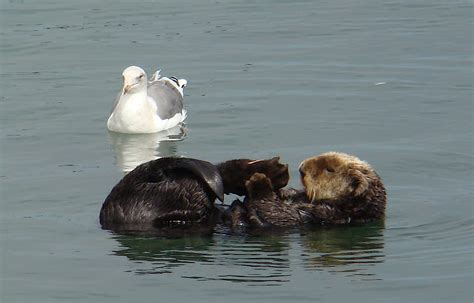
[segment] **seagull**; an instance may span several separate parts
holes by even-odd
[[[183,90],[187,84],[186,79],[178,79],[175,77],[162,77],[159,71],[155,72],[149,82],[145,72],[142,68],[135,66],[129,66],[123,72],[123,87],[117,96],[111,113],[107,122],[107,128],[114,132],[135,134],[142,133],[154,133],[175,127],[186,119],[186,111],[183,107]]]

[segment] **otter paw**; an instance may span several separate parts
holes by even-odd
[[[250,179],[246,181],[245,185],[248,193],[250,197],[260,196],[265,193],[274,191],[273,190],[273,188],[271,180],[264,174],[260,173],[256,173],[252,175]]]
[[[266,160],[260,160],[254,161],[249,163],[249,168],[252,172],[264,174],[267,178],[271,180],[272,188],[278,189],[286,186],[289,180],[288,164],[283,164],[279,162],[280,158],[275,156],[274,158]]]

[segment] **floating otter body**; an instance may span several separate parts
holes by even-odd
[[[202,226],[209,226],[221,219],[222,213],[214,204],[216,198],[223,200],[224,192],[247,196],[244,202],[235,201],[224,214],[224,220],[234,226],[245,225],[256,227],[276,226],[285,227],[313,224],[319,225],[334,224],[363,223],[384,218],[387,194],[380,178],[370,165],[353,156],[341,153],[330,152],[304,160],[299,168],[304,189],[281,189],[289,182],[288,166],[279,163],[279,158],[264,160],[239,159],[227,161],[216,165],[201,160],[185,158],[163,158],[142,164],[124,177],[112,190],[104,202],[100,214],[100,222],[103,228],[123,231],[130,230],[146,230],[179,225],[198,224]]]
[[[234,226],[246,224],[256,227],[274,226],[287,227],[308,224],[316,224],[320,225],[333,224],[363,223],[384,218],[386,202],[386,191],[380,178],[369,164],[353,156],[341,153],[331,152],[304,160],[299,167],[302,182],[305,188],[301,190],[275,188],[270,178],[258,172],[245,182],[248,194],[245,202],[235,201],[231,206],[231,219]]]
[[[239,159],[227,161],[216,165],[201,160],[186,158],[161,158],[140,165],[124,177],[112,190],[103,203],[100,213],[100,222],[103,228],[123,231],[127,230],[144,231],[155,228],[195,223],[200,224],[207,224],[213,221],[218,210],[214,205],[215,198],[223,201],[224,193],[247,194],[245,183],[254,173],[263,173],[270,178],[275,186],[285,186],[289,178],[287,165],[279,164],[279,158],[264,160]]]

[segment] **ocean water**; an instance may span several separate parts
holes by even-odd
[[[63,1],[1,0],[0,159],[0,302],[124,302],[143,301],[164,302],[346,302],[470,302],[474,301],[473,214],[473,49],[472,1],[411,0],[355,1],[204,1]],[[259,234],[236,234],[220,228],[207,235],[186,235],[179,237],[124,236],[100,229],[97,217],[103,200],[118,180],[138,163],[160,156],[188,156],[216,162],[238,157],[262,158],[277,155],[290,166],[290,185],[298,188],[297,167],[304,158],[331,150],[352,153],[372,164],[385,181],[389,197],[386,223],[361,226],[288,231]],[[129,65],[140,65],[150,74],[155,70],[189,80],[184,96],[188,115],[185,135],[178,132],[139,136],[108,134],[105,124],[117,91],[121,88],[121,71]]]

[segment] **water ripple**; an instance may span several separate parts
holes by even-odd
[[[328,228],[309,229],[302,231],[275,232],[260,234],[242,234],[236,235],[222,229],[210,235],[204,236],[188,236],[175,238],[157,237],[138,237],[131,235],[113,235],[114,239],[120,244],[120,249],[113,252],[115,255],[127,257],[134,265],[134,274],[141,275],[171,274],[181,272],[178,268],[185,268],[185,273],[181,273],[181,278],[203,281],[223,281],[253,285],[265,285],[269,286],[280,285],[291,280],[292,266],[300,266],[307,271],[317,271],[340,272],[347,276],[371,276],[370,267],[384,261],[383,223],[360,227]]]

